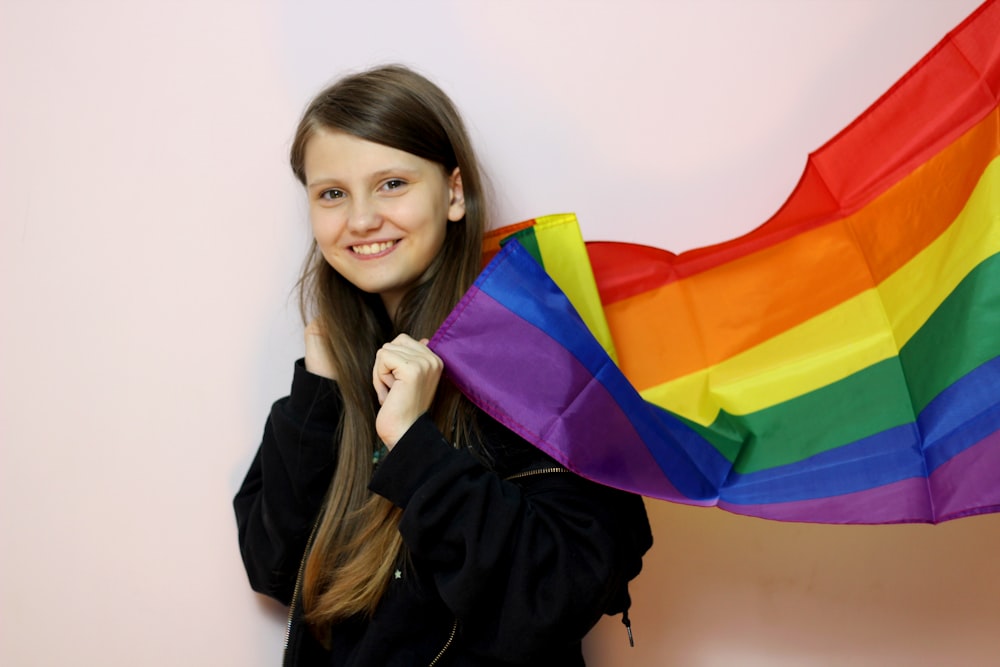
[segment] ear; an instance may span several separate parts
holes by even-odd
[[[461,220],[465,215],[466,210],[465,206],[464,193],[460,171],[457,166],[448,178],[450,197],[448,212],[448,220],[454,222]]]

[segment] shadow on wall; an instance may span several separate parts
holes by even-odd
[[[939,525],[838,526],[782,523],[733,515],[719,510],[676,505],[646,499],[656,542],[631,590],[634,604],[630,613],[637,646],[630,650],[619,617],[605,617],[586,640],[587,661],[596,667],[789,666],[982,665],[997,665],[1000,654],[1000,534],[1000,515],[975,516]]]

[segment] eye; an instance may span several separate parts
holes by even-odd
[[[319,192],[319,198],[326,201],[341,199],[346,195],[342,190],[336,189],[327,189]]]
[[[403,187],[407,184],[405,180],[399,179],[394,178],[390,179],[383,183],[382,187],[384,190],[391,191],[397,190]]]

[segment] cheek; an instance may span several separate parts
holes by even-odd
[[[344,226],[342,221],[339,216],[329,211],[320,210],[311,212],[309,218],[313,235],[319,245],[322,246],[335,244]]]
[[[449,229],[449,225],[448,221],[446,221],[440,225],[437,230],[436,246],[436,250],[439,252],[445,244],[445,240],[447,236]]]

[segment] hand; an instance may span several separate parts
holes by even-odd
[[[304,335],[305,341],[305,367],[309,372],[329,379],[336,380],[336,373],[334,364],[328,350],[326,336],[318,321],[314,319],[306,326]]]
[[[427,338],[418,341],[402,333],[392,341],[386,344],[377,352],[373,369],[373,382],[381,407],[376,417],[376,431],[387,448],[392,449],[401,437],[420,416],[430,408],[444,367],[443,361],[426,346]]]

